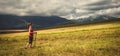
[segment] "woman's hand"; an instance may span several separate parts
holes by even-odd
[[[37,34],[37,32],[34,32],[34,34]]]

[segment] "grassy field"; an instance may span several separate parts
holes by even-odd
[[[36,40],[36,47],[25,49],[23,48],[26,44],[28,40],[28,37],[27,32],[18,33],[0,34],[0,56],[120,56],[120,21],[115,21],[117,22],[113,22],[101,24],[87,25],[71,27],[62,28],[52,29],[44,30],[40,30],[36,31],[38,32]]]

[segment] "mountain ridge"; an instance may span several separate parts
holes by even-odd
[[[1,27],[0,28],[1,30],[8,29],[23,29],[27,28],[27,25],[25,24],[25,20],[28,24],[28,22],[32,22],[33,23],[33,27],[36,28],[41,28],[53,26],[61,24],[69,21],[68,19],[67,21],[67,19],[56,16],[46,16],[48,17],[44,16],[22,16],[10,15],[6,14],[8,15],[6,15],[2,14],[4,15],[0,15],[0,23]]]
[[[86,18],[80,18],[76,20],[73,20],[73,22],[80,22],[78,23],[90,22],[100,21],[104,21],[113,19],[117,19],[118,18],[106,15],[97,15],[95,16],[90,16]]]
[[[33,24],[33,28],[37,29],[44,28],[55,27],[61,25],[59,26],[63,25],[67,24],[65,25],[69,24],[67,25],[71,24],[73,25],[76,24],[74,25],[78,24],[77,25],[81,24],[85,25],[84,24],[94,23],[101,22],[101,24],[104,20],[105,22],[110,21],[114,21],[119,20],[119,18],[111,17],[112,16],[103,15],[91,16],[87,18],[82,18],[75,20],[67,20],[67,19],[56,16],[20,16],[14,15],[4,14],[0,14],[0,26],[1,24],[0,29],[1,30],[16,29],[26,29],[27,27],[26,22],[29,23],[27,22],[32,22]]]

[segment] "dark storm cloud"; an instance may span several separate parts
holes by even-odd
[[[90,4],[88,4],[86,5],[90,7],[86,8],[86,9],[93,10],[100,10],[112,8],[116,8],[120,7],[120,4],[116,4],[119,2],[114,2],[107,0],[105,0],[103,1]]]
[[[120,2],[119,2],[120,0],[0,0],[0,13],[3,14],[13,14],[21,16],[28,15],[37,15],[48,16],[55,15],[69,19],[75,19],[87,17],[97,15],[99,14],[102,15],[100,14],[116,16],[117,14],[117,17],[120,11]]]

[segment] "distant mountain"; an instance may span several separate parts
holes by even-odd
[[[111,21],[115,20],[115,21],[120,18],[110,17],[112,16],[103,15],[91,16],[87,18],[82,18],[75,20],[67,20],[67,19],[56,16],[22,16],[10,15],[6,14],[8,15],[4,14],[1,14],[0,17],[0,30],[4,30],[8,29],[6,30],[11,29],[26,29],[27,28],[27,24],[26,26],[25,22],[32,22],[33,23],[33,27],[36,28],[44,28],[55,27],[60,25],[61,27],[61,25],[64,26],[68,25],[66,26],[72,25],[70,26],[75,25],[83,24],[83,25],[87,23],[88,24],[89,23],[93,23],[105,21],[106,22],[107,21]]]
[[[80,18],[76,20],[73,20],[73,22],[77,22],[81,23],[92,22],[105,21],[114,19],[118,19],[116,18],[111,16],[103,15],[98,15],[94,16],[90,16],[86,18]]]
[[[94,17],[94,18],[91,17],[92,20],[89,20],[90,18],[87,18],[83,20],[83,19],[81,20],[81,19],[78,19],[78,20],[72,20],[71,22],[67,22],[58,26],[56,26],[51,28],[65,28],[65,27],[76,27],[76,26],[85,26],[85,25],[98,25],[98,24],[113,23],[113,22],[120,22],[120,18],[115,18],[115,17],[108,17],[107,15],[106,17],[96,17],[96,18]],[[48,29],[50,29],[48,28]],[[100,20],[101,19],[101,20]],[[80,20],[80,21],[79,20]]]
[[[66,22],[69,22],[69,20],[67,20],[67,19],[56,16],[23,16],[9,15],[2,15],[4,14],[0,15],[0,29],[2,30],[6,29],[4,30],[9,29],[23,29],[27,28],[27,24],[26,26],[25,21],[28,22],[32,22],[34,26],[34,28],[39,28],[50,27],[62,24]]]

